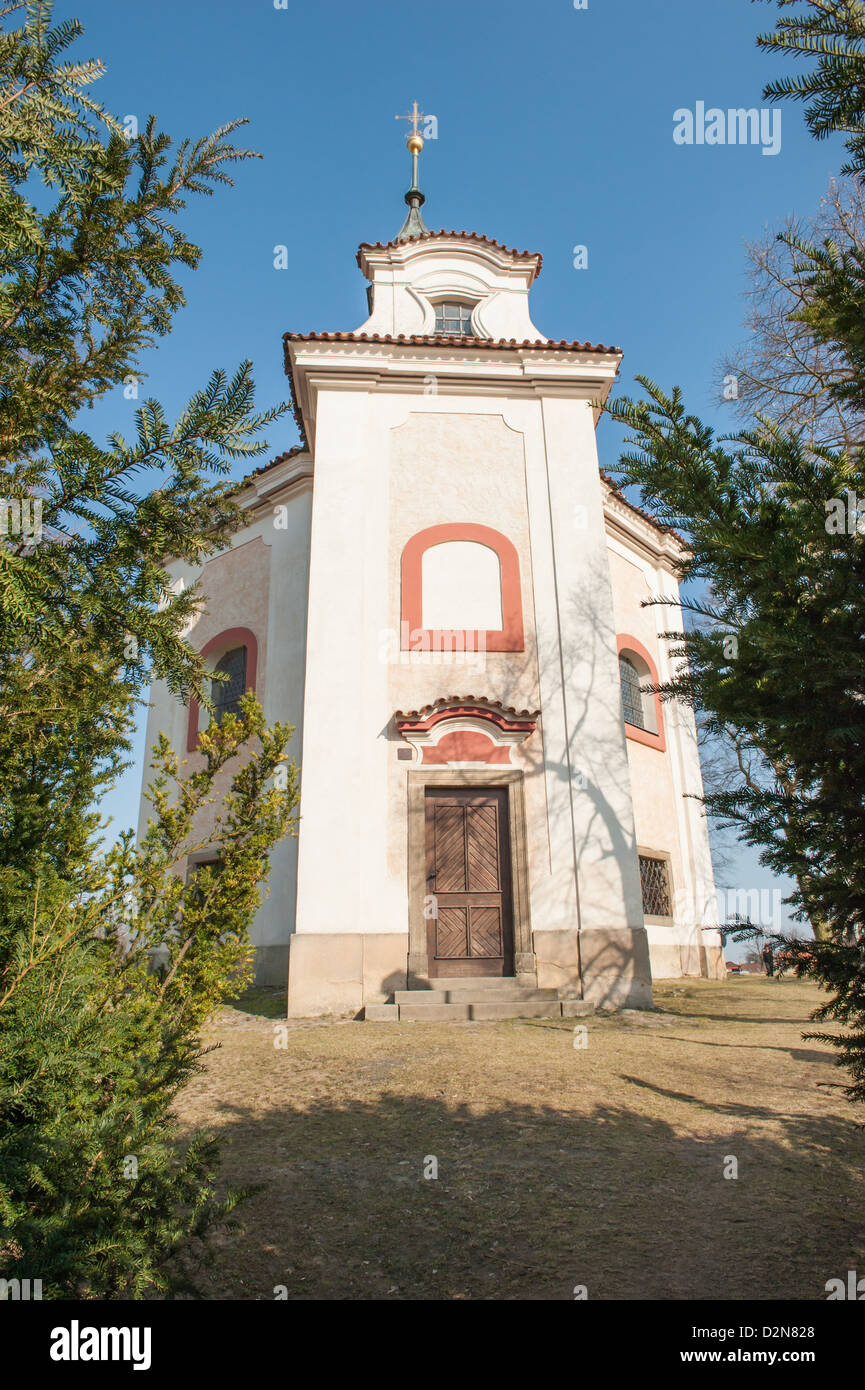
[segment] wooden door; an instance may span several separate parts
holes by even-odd
[[[435,914],[428,914],[427,937],[430,976],[512,975],[513,971],[513,918],[507,788],[433,788],[426,790],[426,837],[427,895],[434,895]]]

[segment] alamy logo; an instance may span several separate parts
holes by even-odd
[[[474,671],[483,672],[486,668],[486,630],[436,631],[418,628],[413,630],[407,621],[403,620],[398,633],[393,629],[382,629],[379,633],[379,660],[384,664],[440,664],[465,666]]]
[[[0,536],[13,535],[37,544],[42,538],[42,498],[9,499],[0,497]]]
[[[151,1345],[152,1331],[149,1327],[145,1328],[80,1326],[78,1320],[73,1319],[69,1327],[55,1327],[51,1333],[50,1358],[57,1361],[132,1361],[134,1370],[148,1370],[151,1364]]]
[[[674,124],[673,139],[677,145],[761,145],[763,155],[775,156],[781,151],[782,130],[780,109],[739,108],[735,109],[706,108],[704,101],[697,101],[693,112],[687,108],[678,108],[673,115]]]
[[[42,1279],[32,1280],[28,1279],[20,1280],[16,1278],[9,1280],[0,1278],[0,1301],[25,1301],[34,1300],[38,1301],[42,1299]]]
[[[824,1285],[828,1296],[827,1301],[842,1300],[865,1301],[865,1278],[857,1278],[857,1271],[848,1269],[846,1282],[840,1278],[831,1279]]]
[[[832,498],[825,502],[826,515],[825,530],[829,534],[865,535],[865,505],[853,489],[845,489],[845,498]]]

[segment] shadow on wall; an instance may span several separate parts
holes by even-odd
[[[623,772],[612,786],[625,799],[631,794],[624,745],[616,628],[600,613],[594,589],[587,584],[560,602],[563,641],[561,654],[556,636],[527,649],[519,676],[505,683],[501,699],[507,705],[518,699],[519,679],[529,674],[538,688],[549,680],[565,690],[565,714],[569,735],[567,747],[557,750],[545,733],[547,769],[564,786],[577,779],[581,794],[587,797],[592,808],[577,846],[578,858],[588,845],[603,837],[610,846],[606,856],[618,865],[624,856],[636,856],[636,842],[625,830],[598,782],[610,783],[610,769],[618,763]],[[589,709],[600,701],[615,734],[604,738],[586,728]],[[529,763],[527,775],[543,775],[544,767],[540,739],[535,738],[521,747],[521,754]],[[601,653],[610,674],[601,686],[598,670]],[[575,705],[574,684],[580,692]]]
[[[607,886],[610,898],[627,903],[627,924],[636,935],[611,929],[581,932],[582,975],[590,985],[585,995],[598,1005],[622,1001],[621,981],[633,981],[627,1003],[651,1008],[651,973],[642,908],[633,817],[623,818],[620,807],[630,807],[631,789],[622,710],[616,629],[603,598],[607,579],[599,553],[597,583],[588,581],[560,602],[562,643],[558,631],[537,642],[528,636],[524,653],[487,653],[485,672],[470,669],[472,690],[519,709],[528,697],[527,692],[554,691],[547,703],[548,722],[520,748],[520,761],[528,781],[550,775],[563,794],[573,788],[576,803],[573,825],[576,864],[592,864]],[[452,662],[441,662],[442,686],[459,687],[459,656]],[[551,809],[550,783],[543,784],[548,814],[571,817],[571,804],[563,795],[558,806]],[[565,747],[555,732],[562,712],[568,735]],[[394,741],[402,741],[392,719],[384,735]],[[533,931],[544,931],[547,923],[533,919]]]
[[[581,931],[578,940],[581,973],[585,997],[598,1008],[617,1008],[622,1006],[624,996],[627,1007],[653,1008],[652,980],[649,958],[648,940],[644,929],[638,928],[630,932]]]
[[[601,861],[618,876],[621,895],[629,897],[620,867],[625,863],[636,865],[637,850],[633,824],[625,825],[610,801],[610,793],[627,804],[630,798],[630,783],[622,713],[616,629],[598,605],[597,589],[588,583],[560,601],[563,640],[561,654],[557,634],[526,651],[519,678],[531,675],[536,685],[553,683],[560,692],[564,688],[567,747],[557,748],[548,730],[543,730],[547,770],[562,786],[575,785],[578,796],[587,799],[590,814],[581,816],[576,847],[577,863],[599,841],[607,846]],[[521,756],[528,762],[527,777],[544,775],[541,739],[536,736],[521,747]],[[600,705],[606,717],[607,736],[588,726],[589,714]],[[635,878],[630,889],[632,926],[643,926],[641,901],[634,901]],[[515,677],[500,696],[505,704],[515,703],[520,680]],[[536,929],[544,923],[532,923]]]
[[[557,759],[555,746],[545,737],[547,768],[562,785],[575,782],[591,808],[577,842],[577,861],[600,839],[607,847],[602,861],[614,864],[623,892],[621,865],[631,863],[636,870],[637,850],[633,823],[625,826],[610,802],[610,793],[627,803],[631,793],[624,729],[618,661],[616,629],[597,600],[597,589],[588,584],[573,592],[561,603],[563,647],[560,660],[558,641],[552,638],[527,653],[520,675],[534,674],[539,686],[543,674],[565,687],[569,743]],[[618,967],[628,972],[643,968],[631,958],[630,950],[611,940],[590,942],[588,933],[582,933],[583,971],[592,966],[599,974],[598,1004],[606,996],[608,979]],[[702,943],[680,949],[681,974],[713,975]],[[520,753],[529,762],[527,776],[544,774],[540,740],[536,738],[523,745]],[[600,702],[613,733],[599,738],[596,729],[588,729],[589,710]],[[643,919],[638,881],[632,880],[630,917],[633,924],[642,926]],[[514,703],[518,683],[513,681],[502,698],[505,703]],[[664,719],[670,718],[670,702],[664,703]],[[725,974],[722,962],[716,973],[720,979]],[[614,768],[621,769],[612,782]]]

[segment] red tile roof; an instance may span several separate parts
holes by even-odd
[[[681,544],[687,547],[687,542],[681,534],[674,528],[658,521],[653,515],[625,497],[621,491],[618,483],[600,467],[599,472],[602,479],[610,488],[615,497],[632,511],[648,522],[659,531],[669,534]]]
[[[357,264],[362,268],[362,254],[366,251],[387,250],[414,243],[444,237],[488,245],[518,259],[530,259],[536,262],[535,278],[540,272],[543,259],[541,253],[532,253],[525,250],[519,251],[504,245],[496,240],[473,232],[441,229],[436,231],[428,231],[407,239],[395,239],[386,243],[361,243],[357,255]]]
[[[497,349],[525,348],[590,352],[599,354],[622,356],[621,349],[611,346],[564,340],[483,339],[466,335],[433,334],[429,335],[390,335],[344,332],[313,332],[305,334],[288,332],[283,335],[284,343],[321,341],[330,342],[360,342],[420,346],[450,346]]]
[[[288,461],[297,455],[309,452],[307,445],[300,443],[266,463],[260,465],[247,474],[232,487],[231,492],[233,494],[242,490],[251,483],[253,479],[268,472],[282,463]]]
[[[440,697],[433,702],[413,711],[395,711],[395,718],[399,725],[408,722],[426,721],[429,717],[448,712],[467,712],[472,708],[485,710],[495,715],[498,719],[507,724],[514,722],[535,721],[540,717],[540,710],[518,710],[514,707],[505,707],[500,701],[472,695],[461,696],[452,695],[445,697]]]

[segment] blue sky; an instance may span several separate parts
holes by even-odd
[[[402,223],[409,170],[404,123],[393,120],[414,101],[437,118],[438,134],[421,156],[426,225],[475,231],[544,255],[543,271],[532,293],[533,319],[546,336],[616,344],[625,350],[620,387],[629,390],[636,371],[684,389],[689,406],[723,429],[729,420],[715,403],[716,364],[743,338],[744,244],[791,213],[810,214],[844,157],[839,141],[816,144],[807,134],[800,109],[784,105],[780,153],[767,157],[758,145],[676,145],[673,114],[678,108],[762,106],[761,87],[784,67],[781,59],[755,49],[756,32],[772,27],[776,7],[744,0],[591,0],[579,11],[571,0],[405,3],[394,0],[286,0],[148,0],[147,6],[120,6],[113,0],[85,0],[57,4],[56,15],[80,17],[87,31],[74,56],[98,56],[109,69],[93,93],[118,116],[155,114],[172,137],[199,136],[237,115],[250,118],[240,141],[265,156],[238,169],[237,187],[191,203],[183,226],[205,249],[201,268],[187,279],[188,302],[171,336],[147,357],[145,390],[174,415],[215,368],[252,359],[262,406],[284,399],[281,336],[285,330],[351,330],[366,317],[365,282],[354,261],[358,243],[393,238]],[[134,405],[116,391],[85,419],[92,433],[131,432]],[[105,801],[118,826],[136,820],[140,762]],[[721,886],[771,887],[774,879],[744,852],[720,878]],[[610,424],[601,424],[599,443],[602,466],[615,463],[617,438]],[[272,455],[297,442],[290,417],[271,434]],[[287,246],[290,270],[274,270],[274,246]],[[573,268],[574,246],[588,249],[588,269]]]

